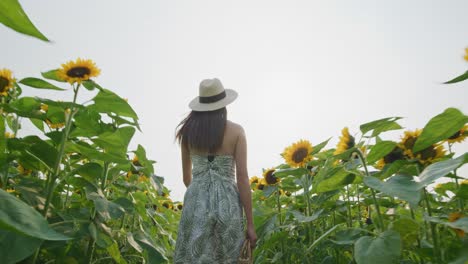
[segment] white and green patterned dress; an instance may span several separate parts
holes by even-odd
[[[192,154],[193,178],[184,196],[184,205],[178,230],[174,259],[175,264],[185,263],[198,264],[218,264],[237,263],[238,256],[245,236],[244,230],[243,213],[235,177],[234,160],[232,155],[224,155],[208,156]]]

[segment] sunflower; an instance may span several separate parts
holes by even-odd
[[[458,220],[459,219],[464,217],[464,215],[458,212],[454,212],[456,213],[451,213],[448,217],[448,221],[450,222],[454,222]],[[463,237],[465,234],[464,230],[460,229],[458,229],[454,228],[454,230],[459,237]]]
[[[282,155],[286,162],[288,164],[292,167],[303,167],[306,163],[312,159],[311,153],[313,149],[312,145],[309,141],[305,140],[299,140],[299,141],[286,148],[282,154]]]
[[[413,148],[416,141],[420,135],[422,131],[421,129],[417,129],[414,131],[406,131],[402,139],[398,144],[398,147],[402,148],[404,155],[411,159],[418,159],[421,164],[426,165],[433,163],[445,155],[445,150],[442,145],[438,144],[434,144],[424,149],[417,152],[413,152]]]
[[[263,172],[263,178],[265,181],[267,185],[274,185],[280,181],[281,180],[273,175],[273,174],[275,171],[275,169],[273,168],[269,169],[268,169]]]
[[[140,164],[139,159],[137,155],[135,155],[132,160],[132,164],[136,166],[141,166],[141,162]]]
[[[464,58],[467,62],[468,60],[468,47],[466,48],[465,49],[465,54]]]
[[[173,209],[173,204],[172,200],[169,199],[165,201],[161,204],[168,209]]]
[[[91,60],[87,59],[87,60],[79,58],[75,61],[70,61],[66,63],[61,65],[62,67],[58,70],[57,75],[59,78],[70,83],[70,84],[75,83],[80,83],[83,81],[88,80],[92,77],[97,77],[100,73],[100,69],[96,67],[95,63]]]
[[[355,141],[354,137],[349,134],[349,131],[347,127],[344,127],[342,130],[342,135],[340,138],[335,151],[333,155],[337,155],[343,153],[349,149],[355,146]]]
[[[466,179],[460,182],[462,183],[459,184],[464,185],[468,185],[468,179]]]
[[[393,163],[394,161],[401,160],[405,159],[405,157],[403,149],[398,146],[396,146],[391,152],[386,155],[376,163],[376,168],[381,169],[387,164]]]
[[[16,136],[14,134],[9,132],[5,132],[4,134],[5,138],[13,138]]]
[[[53,122],[49,119],[46,119],[45,121],[50,128],[53,129],[58,129],[63,127],[66,125],[63,123],[51,123]]]
[[[8,90],[11,89],[16,81],[12,76],[12,72],[8,69],[7,69],[3,68],[5,69],[0,69],[0,96],[7,96],[8,94]]]
[[[256,176],[254,176],[249,179],[249,184],[251,185],[255,183],[256,185],[259,181],[259,178]]]
[[[445,140],[449,143],[452,144],[457,142],[460,143],[464,141],[467,136],[468,138],[468,125],[464,125],[462,128],[447,139]]]
[[[44,111],[42,112],[47,112],[49,107],[47,104],[41,104],[40,106],[40,110]]]
[[[17,169],[19,173],[19,174],[24,175],[28,175],[32,173],[32,170],[24,168],[21,164],[18,164]]]
[[[266,180],[264,178],[260,178],[262,179],[259,179],[258,184],[257,182],[256,189],[259,190],[263,190],[264,188],[267,184]]]

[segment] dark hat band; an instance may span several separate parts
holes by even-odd
[[[213,103],[218,101],[226,97],[226,92],[224,91],[221,93],[213,96],[205,97],[200,96],[199,98],[199,102],[202,103],[206,104],[209,103]]]

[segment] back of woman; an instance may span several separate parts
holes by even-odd
[[[180,124],[176,136],[181,146],[183,174],[184,183],[188,188],[184,197],[184,205],[179,227],[174,258],[174,263],[237,263],[241,246],[246,237],[255,246],[256,237],[252,217],[250,187],[248,181],[246,161],[247,151],[244,131],[241,126],[227,120],[227,111],[225,106],[235,100],[237,93],[232,90],[224,89],[219,79],[203,80],[200,85],[200,96],[191,101],[189,106],[193,110]],[[244,212],[247,222],[247,234],[244,233]]]

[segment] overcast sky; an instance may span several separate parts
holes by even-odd
[[[269,168],[282,163],[280,154],[286,146],[300,139],[308,139],[315,145],[332,136],[328,148],[334,147],[344,126],[349,126],[351,134],[357,134],[362,123],[390,116],[403,116],[401,123],[407,129],[422,128],[429,119],[449,107],[455,107],[468,114],[468,81],[448,86],[440,84],[468,70],[468,62],[463,60],[464,48],[468,46],[468,0],[439,1],[416,0],[368,1],[304,1],[248,0],[226,1],[215,0],[179,1],[175,0],[157,1],[86,0],[78,1],[48,0],[20,0],[34,24],[53,42],[47,43],[18,34],[0,25],[0,66],[13,70],[16,77],[39,76],[39,72],[59,67],[61,63],[79,57],[93,59],[102,71],[96,82],[127,99],[139,116],[143,133],[137,133],[131,144],[133,150],[139,143],[145,147],[150,158],[156,160],[155,172],[165,178],[175,200],[182,200],[185,189],[182,180],[179,149],[174,140],[175,127],[189,113],[188,102],[198,94],[198,84],[202,79],[218,77],[226,88],[238,90],[239,97],[228,109],[230,119],[244,126],[247,136],[249,151],[249,176],[261,174],[263,168]],[[24,94],[72,100],[71,92],[26,90]],[[454,148],[459,154],[468,151],[468,143],[464,143]],[[383,138],[397,140],[401,132],[384,134]],[[94,94],[83,92],[78,99],[82,102],[88,100]],[[24,134],[35,133],[34,128],[25,124]]]

